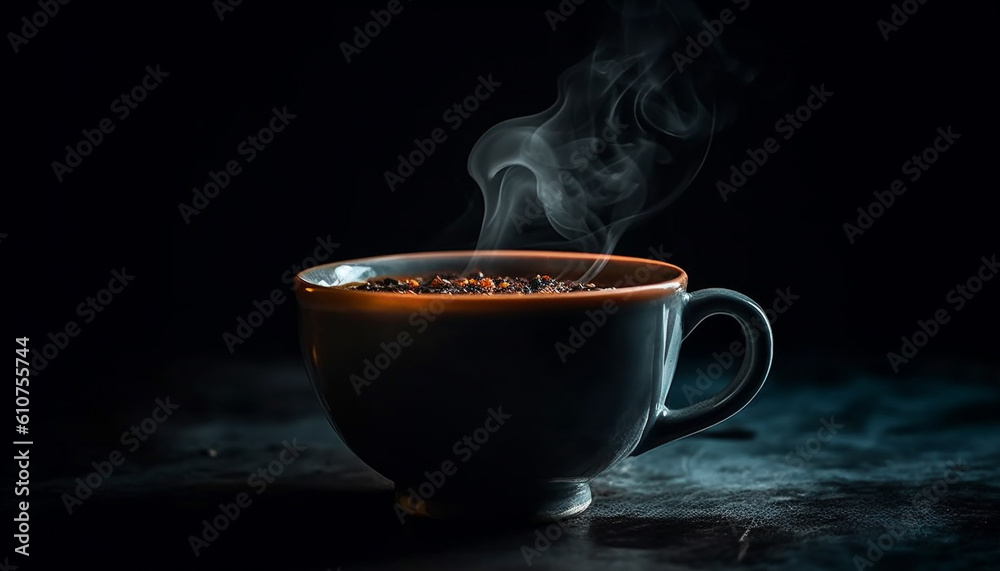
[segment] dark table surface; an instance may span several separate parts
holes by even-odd
[[[397,569],[563,569],[867,569],[997,568],[1000,553],[999,386],[995,376],[956,369],[951,375],[888,379],[861,377],[817,383],[813,376],[778,370],[754,402],[737,416],[711,430],[628,460],[592,482],[594,502],[586,512],[556,525],[495,526],[408,519],[402,526],[391,508],[392,485],[354,458],[329,426],[298,362],[230,363],[180,365],[170,373],[177,383],[165,394],[180,408],[132,453],[117,435],[139,419],[123,414],[119,429],[79,438],[93,445],[66,450],[56,475],[33,483],[33,517],[49,539],[33,540],[33,563],[52,557],[98,562],[105,568],[203,568],[312,570]],[[122,450],[126,460],[86,499],[68,514],[62,497],[114,450]],[[244,492],[252,502],[196,557],[188,539]],[[264,489],[247,481],[250,475],[279,456],[284,440],[306,448]]]

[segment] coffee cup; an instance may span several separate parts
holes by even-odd
[[[353,453],[396,486],[394,509],[399,517],[558,519],[582,512],[592,503],[589,481],[628,458],[706,429],[733,416],[752,400],[766,380],[772,357],[772,333],[762,308],[744,295],[724,288],[687,292],[688,276],[681,268],[661,261],[583,253],[497,250],[417,253],[342,261],[309,268],[296,276],[300,340],[309,377],[332,426]],[[742,365],[722,392],[679,410],[666,407],[683,339],[705,318],[717,314],[734,317],[746,336]],[[602,268],[590,279],[599,290],[509,295],[413,294],[366,291],[349,287],[373,278],[466,273],[473,262],[488,275],[533,276],[540,273],[563,279],[579,278],[596,265]]]

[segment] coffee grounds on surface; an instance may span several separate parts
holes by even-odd
[[[391,277],[371,279],[363,284],[347,287],[354,290],[409,294],[433,293],[438,294],[474,294],[485,295],[504,294],[565,293],[611,289],[599,287],[592,283],[581,284],[576,282],[557,280],[547,275],[537,275],[532,278],[501,276],[486,276],[480,271],[465,277],[454,275],[435,275],[432,279],[420,278],[397,279]]]

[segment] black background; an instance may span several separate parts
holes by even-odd
[[[212,6],[66,7],[16,54],[6,54],[10,130],[7,168],[16,174],[3,215],[3,263],[9,273],[11,333],[41,339],[76,316],[74,307],[105,284],[112,268],[125,267],[138,278],[52,365],[53,376],[74,375],[133,356],[140,361],[192,354],[229,355],[220,336],[281,282],[282,273],[311,253],[317,235],[341,244],[334,258],[475,246],[482,202],[464,162],[480,134],[498,121],[541,111],[554,101],[556,76],[579,59],[614,25],[614,13],[598,2],[584,4],[553,32],[542,11],[442,11],[411,5],[348,65],[338,45],[366,22],[367,6],[340,12],[313,4],[241,5],[220,21]],[[891,13],[889,6],[856,7],[751,5],[719,40],[758,74],[742,95],[732,126],[718,135],[704,170],[679,202],[629,229],[616,252],[637,255],[661,244],[691,276],[692,289],[714,286],[737,288],[766,305],[777,288],[789,287],[802,298],[782,320],[779,342],[783,349],[825,348],[883,355],[945,302],[945,293],[977,271],[980,256],[993,254],[992,92],[982,14],[945,6],[926,6],[885,42],[875,22]],[[381,174],[438,125],[442,111],[471,93],[480,74],[491,74],[503,84],[396,192],[389,192]],[[774,121],[806,101],[811,85],[822,85],[836,95],[738,192],[723,203],[714,184],[774,131]],[[852,246],[841,227],[901,175],[901,165],[950,124],[963,137]],[[237,144],[266,125],[273,107],[286,107],[298,117],[188,226],[177,207],[237,155]],[[105,116],[112,101],[141,80],[146,66],[158,64],[171,75],[60,184],[50,167]],[[937,355],[986,356],[993,347],[988,324],[998,299],[987,287],[926,349],[925,362]],[[294,314],[289,301],[237,353],[295,353]],[[726,4],[705,5],[701,11],[712,17]]]
[[[341,244],[332,259],[475,246],[483,202],[465,167],[470,149],[484,131],[501,120],[542,111],[555,101],[558,74],[587,54],[617,19],[605,3],[589,0],[552,31],[543,13],[557,2],[516,10],[491,1],[465,11],[411,3],[348,64],[339,47],[385,3],[340,4],[243,2],[221,20],[211,3],[69,4],[15,54],[8,44],[3,51],[6,109],[4,171],[9,174],[0,221],[0,263],[4,269],[4,330],[8,337],[29,336],[34,350],[76,316],[75,307],[106,285],[113,269],[126,268],[137,279],[39,374],[32,395],[53,421],[41,429],[72,445],[103,419],[148,407],[148,397],[207,358],[256,360],[297,356],[294,303],[290,298],[231,355],[221,337],[277,287],[290,294],[280,276],[311,253],[318,236]],[[768,306],[780,287],[801,297],[775,321],[776,366],[806,360],[811,366],[798,382],[813,382],[839,366],[895,382],[972,362],[995,362],[995,322],[1000,282],[991,282],[958,313],[945,300],[945,293],[977,272],[982,257],[996,254],[995,66],[989,56],[998,7],[929,1],[886,41],[875,23],[891,14],[891,3],[767,3],[754,0],[718,40],[758,75],[732,97],[739,103],[731,125],[718,135],[701,175],[677,202],[627,231],[615,253],[642,256],[660,244],[691,277],[691,289],[729,286]],[[404,183],[390,193],[381,174],[441,122],[441,112],[471,93],[480,74],[491,74],[503,85]],[[774,121],[804,103],[812,86],[824,85],[834,96],[728,201],[721,200],[714,183],[774,132]],[[901,164],[933,142],[937,129],[951,126],[962,138],[852,245],[841,227],[900,175]],[[177,207],[237,155],[238,143],[267,124],[273,107],[285,107],[297,117],[205,210],[185,225]],[[170,75],[61,183],[50,166],[110,112],[110,104],[157,64]],[[954,317],[897,376],[884,355],[941,307]],[[734,325],[707,324],[691,345],[709,352],[736,337]],[[6,3],[2,31],[20,31],[20,19],[39,10],[34,2]],[[712,18],[731,3],[703,2],[702,13]]]

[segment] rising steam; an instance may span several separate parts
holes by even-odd
[[[468,161],[469,172],[479,186],[485,200],[485,214],[477,249],[548,247],[611,254],[628,224],[673,202],[688,187],[701,168],[720,120],[715,98],[705,96],[707,64],[679,70],[672,55],[684,52],[686,39],[704,30],[702,17],[692,5],[662,2],[627,2],[621,9],[621,33],[602,41],[588,57],[566,70],[559,79],[557,101],[539,114],[503,121],[490,129],[476,142]],[[717,42],[701,57],[717,61],[722,52]],[[587,281],[604,266],[601,262],[577,279]]]

